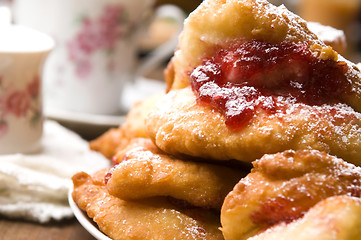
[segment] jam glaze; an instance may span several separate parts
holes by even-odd
[[[314,56],[310,50],[307,43],[285,41],[275,44],[253,40],[232,44],[229,48],[217,50],[213,57],[204,60],[203,64],[194,69],[190,74],[191,86],[197,97],[198,103],[211,105],[225,116],[227,126],[232,130],[236,131],[247,125],[252,119],[256,112],[262,110],[269,114],[273,114],[277,112],[286,110],[286,104],[300,103],[311,105],[331,104],[339,102],[340,95],[348,94],[351,90],[351,85],[345,75],[348,69],[345,62],[336,62],[332,60],[322,60]]]

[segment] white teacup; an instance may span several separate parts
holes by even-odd
[[[38,31],[20,26],[0,25],[0,154],[21,153],[26,153],[36,151],[40,146],[40,142],[43,128],[42,95],[41,87],[42,83],[42,75],[43,65],[48,55],[54,46],[54,42],[52,38],[45,34]]]
[[[14,18],[16,23],[23,24],[40,30],[50,34],[56,41],[57,45],[45,67],[44,80],[44,93],[46,106],[50,108],[93,114],[114,114],[119,112],[121,95],[124,84],[134,78],[139,71],[143,72],[151,62],[154,66],[154,59],[160,63],[164,58],[156,56],[141,66],[137,63],[137,54],[139,31],[146,23],[144,16],[146,12],[150,10],[154,0],[16,0],[14,7]],[[176,44],[165,51],[161,51],[162,56],[170,55]]]

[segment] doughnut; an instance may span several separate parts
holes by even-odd
[[[179,200],[183,200],[192,205],[205,208],[211,208],[220,210],[226,195],[232,190],[234,186],[246,173],[240,170],[214,164],[183,160],[152,150],[154,147],[146,147],[150,143],[145,143],[141,140],[138,146],[127,151],[122,158],[122,161],[111,169],[107,177],[107,188],[110,194],[119,198],[126,200],[134,200],[158,196],[169,196]]]
[[[173,90],[163,97],[147,116],[145,121],[147,134],[162,151],[177,156],[191,156],[216,161],[226,161],[230,159],[234,159],[244,162],[251,162],[268,153],[275,153],[290,149],[298,150],[307,149],[315,149],[326,152],[358,165],[361,165],[361,115],[345,104],[337,103],[330,105],[313,106],[301,103],[296,103],[286,98],[277,97],[276,101],[279,107],[275,107],[275,111],[270,113],[266,105],[259,107],[248,122],[244,119],[233,121],[234,127],[230,128],[224,115],[218,111],[206,105],[197,103],[196,98],[189,86],[188,87],[180,90]],[[238,125],[243,122],[243,126]]]
[[[254,167],[248,175],[239,182],[227,196],[222,207],[221,216],[222,231],[226,240],[247,239],[273,226],[283,223],[289,223],[304,216],[307,211],[319,202],[329,197],[343,195],[359,198],[361,197],[361,168],[357,167],[338,158],[316,150],[307,150],[297,151],[289,150],[284,152],[275,154],[268,154],[253,163]]]
[[[219,215],[212,211],[200,208],[188,207],[177,205],[165,197],[143,199],[138,201],[125,201],[110,195],[106,189],[104,181],[105,174],[108,172],[108,168],[99,171],[91,176],[83,172],[79,172],[72,177],[74,188],[72,195],[75,202],[96,223],[101,231],[114,240],[126,240],[130,239],[134,240],[151,239],[165,240],[174,239],[197,240],[223,240],[222,234],[219,230]]]

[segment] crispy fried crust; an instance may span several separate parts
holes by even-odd
[[[361,115],[343,104],[315,106],[287,103],[287,111],[269,115],[262,111],[258,111],[248,126],[238,131],[232,131],[226,126],[224,116],[215,110],[196,102],[196,98],[190,88],[174,90],[167,94],[151,112],[146,119],[147,132],[156,145],[165,152],[175,155],[184,155],[221,160],[236,159],[242,161],[251,162],[267,153],[275,153],[290,149],[315,149],[325,151],[356,164],[361,165]]]
[[[269,227],[279,223],[288,223],[303,216],[305,212],[320,201],[331,196],[342,195],[348,195],[356,197],[361,197],[361,169],[340,159],[315,150],[301,151],[293,151],[289,150],[282,153],[278,153],[273,155],[266,155],[259,160],[254,162],[254,168],[249,175],[240,181],[226,198],[222,207],[221,216],[222,230],[226,240],[246,239]]]
[[[154,154],[164,154],[164,152],[159,149],[149,138],[133,138],[130,142],[116,153],[113,158],[114,165],[121,163],[123,161],[128,159],[128,152],[129,152],[137,148],[150,151]]]
[[[281,224],[253,237],[247,240],[278,240],[282,239],[305,240],[313,239],[322,240],[361,240],[361,199],[347,196],[337,196],[328,198],[320,202],[309,210],[303,218],[289,224]]]
[[[219,224],[219,215],[210,211],[196,208],[188,209],[182,209],[172,204],[165,198],[151,198],[132,202],[122,200],[111,195],[107,191],[104,184],[104,174],[108,171],[105,169],[91,176],[83,172],[77,174],[73,176],[74,190],[72,195],[74,200],[79,207],[87,212],[88,216],[94,220],[98,225],[101,231],[108,235],[112,240],[139,240],[150,239],[167,240],[172,239],[215,240],[219,240],[223,239],[221,232],[218,230]]]
[[[140,142],[140,144],[132,149],[126,152],[122,162],[116,166],[111,171],[111,176],[107,183],[107,187],[110,194],[125,200],[132,200],[160,196],[170,196],[174,198],[186,201],[192,205],[207,208],[212,208],[220,210],[225,197],[233,188],[236,183],[246,174],[239,170],[223,166],[212,164],[180,160],[175,158],[153,150],[154,147],[146,147],[152,142],[148,139],[149,143]]]

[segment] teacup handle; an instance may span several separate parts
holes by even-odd
[[[172,4],[166,4],[158,7],[155,12],[155,17],[165,18],[169,17],[175,20],[177,25],[177,30],[173,36],[169,40],[152,51],[142,60],[135,71],[134,80],[138,78],[146,75],[151,72],[159,66],[168,58],[173,54],[176,47],[177,47],[179,34],[180,34],[183,28],[183,23],[185,19],[185,14],[182,9]]]

